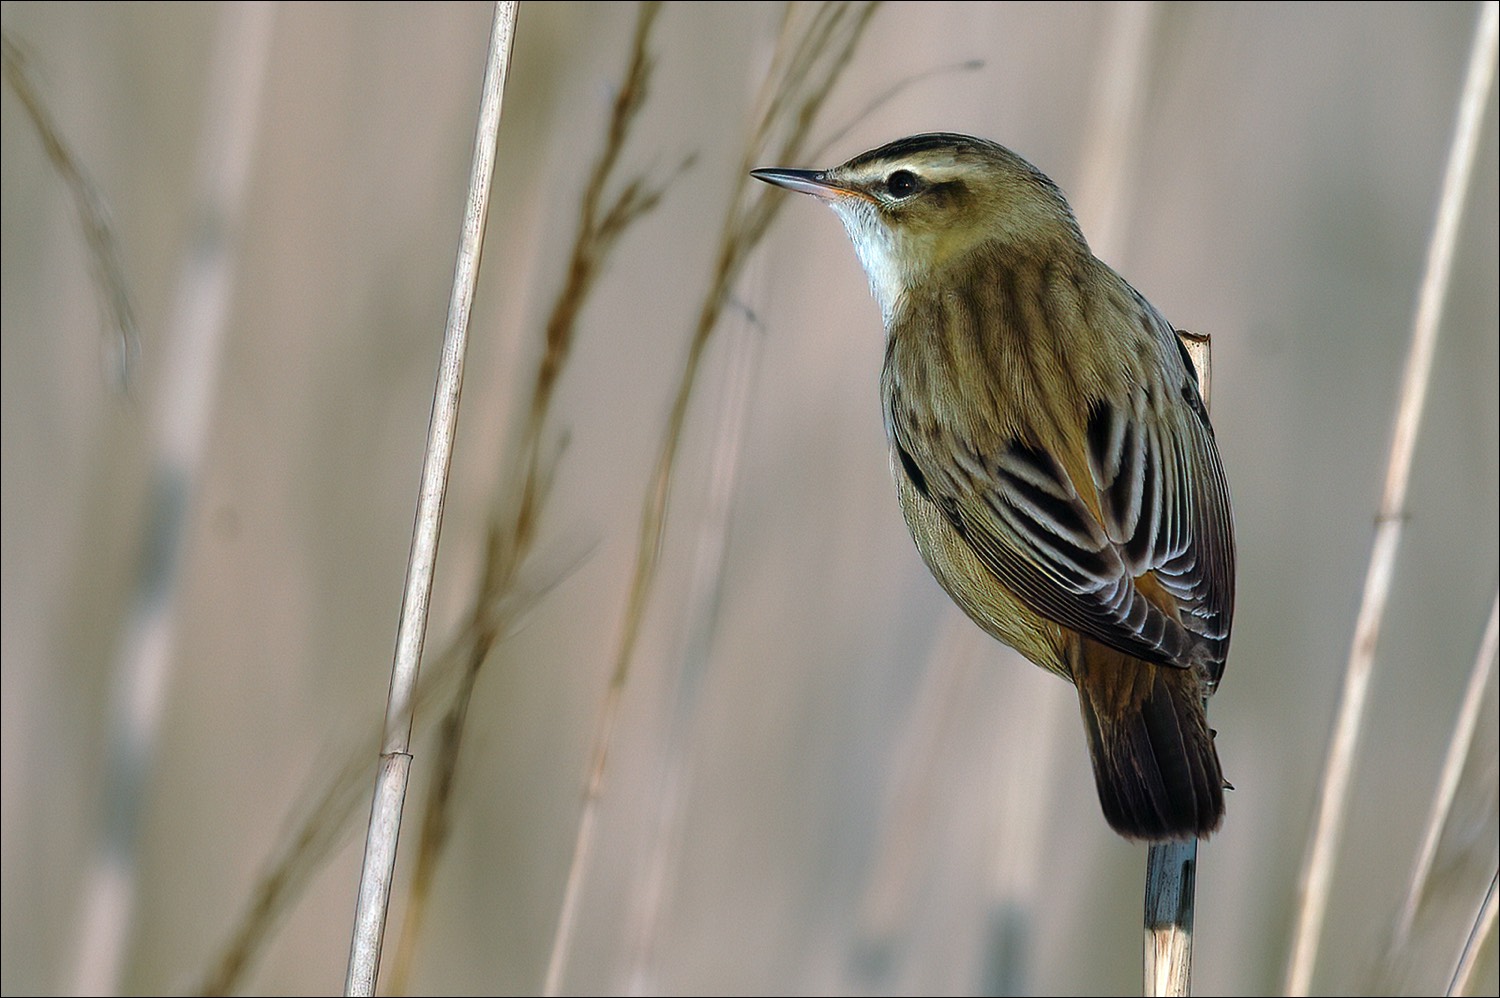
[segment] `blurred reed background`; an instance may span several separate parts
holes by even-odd
[[[535,402],[545,338],[639,30],[634,4],[523,4],[515,45],[438,580],[387,964],[411,993],[537,993],[547,971],[607,690],[628,658],[560,990],[577,993],[1133,993],[1139,987],[1142,848],[1113,837],[1099,815],[1070,690],[960,621],[919,561],[894,502],[877,399],[880,317],[832,214],[801,201],[764,220],[741,175],[756,120],[783,17],[777,4],[667,4],[644,43],[655,65],[601,187],[602,207],[650,195],[599,258],[542,419]],[[105,825],[125,844],[134,895],[117,965],[121,990],[334,991],[346,962],[357,866],[492,6],[279,4],[248,28],[218,5],[6,3],[3,116],[3,459],[2,991],[52,994],[80,986],[79,953]],[[966,130],[1013,146],[1070,191],[1095,247],[1178,325],[1214,335],[1214,419],[1236,501],[1241,568],[1234,648],[1212,715],[1233,793],[1225,829],[1200,851],[1195,989],[1202,995],[1276,993],[1282,986],[1303,855],[1370,548],[1406,347],[1479,4],[1167,4],[1145,7],[1138,112],[1105,180],[1090,176],[1104,126],[1096,116],[1123,17],[1111,4],[894,4],[875,12],[800,145],[807,160],[753,165],[822,166],[913,131]],[[1490,93],[1451,286],[1313,991],[1427,993],[1442,986],[1496,863],[1496,686],[1490,678],[1454,818],[1408,943],[1392,943],[1429,806],[1496,590],[1500,508],[1496,104]],[[142,551],[160,550],[161,442],[180,430],[172,399],[183,282],[209,245],[222,269],[223,338],[195,388],[203,424],[160,625],[167,654],[151,743],[120,763],[112,684],[141,609]],[[686,399],[660,558],[633,652],[621,653],[645,503],[730,221],[771,224],[740,260]],[[396,957],[442,726],[467,663],[476,663],[440,855],[430,869],[419,935]],[[348,819],[314,825],[330,852],[293,868],[276,911],[226,975],[226,953],[266,895],[266,877],[332,786]],[[81,188],[105,209],[139,338],[123,380],[116,317],[77,208]],[[8,74],[18,62],[81,174],[72,185]],[[239,42],[264,76],[214,103]],[[203,187],[214,155],[241,156],[243,186]],[[532,455],[543,501],[515,513]],[[497,603],[475,602],[500,561],[510,570]],[[1497,990],[1493,934],[1473,993]]]

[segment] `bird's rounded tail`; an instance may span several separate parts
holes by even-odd
[[[1193,670],[1150,664],[1087,640],[1074,660],[1074,674],[1101,806],[1109,825],[1126,837],[1151,841],[1177,840],[1208,836],[1220,826],[1224,811],[1224,780],[1204,708],[1202,684]]]

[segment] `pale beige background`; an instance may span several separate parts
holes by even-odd
[[[664,574],[618,729],[568,991],[627,990],[628,922],[656,822],[663,756],[683,673],[690,779],[650,989],[666,993],[967,993],[983,987],[986,945],[1006,917],[1023,927],[1007,972],[1032,993],[1133,993],[1138,987],[1141,850],[1113,837],[1100,819],[1069,691],[1002,648],[958,634],[959,655],[931,663],[953,616],[904,532],[890,485],[877,401],[879,317],[839,225],[825,209],[790,203],[735,295],[758,321],[726,320],[697,396],[664,550]],[[491,8],[484,4],[284,5],[278,10],[207,462],[190,511],[174,664],[140,826],[140,905],[124,985],[131,991],[191,988],[225,938],[298,803],[381,713]],[[1117,266],[1177,324],[1215,335],[1215,421],[1235,497],[1242,566],[1234,648],[1213,716],[1233,793],[1226,829],[1202,851],[1196,984],[1200,994],[1270,994],[1279,988],[1302,852],[1369,550],[1399,377],[1477,9],[1476,4],[1168,4],[1160,20]],[[184,252],[214,5],[5,3],[4,30],[24,43],[45,100],[109,206],[143,330],[136,396],[115,394],[104,371],[100,312],[72,205],[9,87],[3,105],[3,992],[67,988],[87,863],[102,812],[108,667],[119,640],[146,508],[147,419]],[[626,163],[665,172],[694,151],[698,162],[623,243],[586,311],[557,407],[570,439],[543,527],[537,579],[585,557],[492,660],[477,695],[454,837],[412,987],[425,993],[532,993],[539,989],[574,833],[587,751],[619,629],[640,501],[708,267],[776,14],[771,4],[669,4],[658,27],[658,75]],[[1417,460],[1407,527],[1315,989],[1340,995],[1371,989],[1497,577],[1497,141],[1492,95]],[[430,641],[437,646],[465,607],[502,447],[521,403],[635,12],[630,4],[522,5]],[[896,78],[974,58],[985,68],[924,79],[857,124],[829,153],[836,160],[916,130],[967,130],[1011,145],[1072,191],[1081,179],[1089,96],[1110,13],[1101,4],[891,4],[880,13],[820,128],[829,135]],[[756,351],[715,630],[701,655],[682,616],[730,346],[749,336]],[[355,835],[316,879],[248,980],[256,993],[333,992],[343,979],[359,845]],[[1481,737],[1495,740],[1492,685]],[[1475,826],[1493,836],[1493,795]],[[1015,754],[1040,729],[1041,752]]]

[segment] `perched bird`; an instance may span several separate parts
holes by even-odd
[[[753,177],[824,200],[843,221],[881,309],[887,336],[881,389],[892,467],[905,520],[929,569],[952,598],[987,632],[1077,687],[1100,803],[1110,825],[1125,837],[1156,841],[1207,836],[1221,824],[1225,784],[1204,708],[1223,671],[1231,627],[1235,550],[1228,488],[1194,368],[1172,325],[1114,270],[1093,256],[1060,189],[1032,165],[998,143],[940,132],[900,139],[827,170],[761,169]]]

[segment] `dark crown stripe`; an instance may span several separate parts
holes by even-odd
[[[861,155],[850,161],[849,166],[854,167],[881,161],[905,157],[913,154],[936,149],[996,149],[994,144],[974,137],[955,133],[939,133],[921,134],[899,139]]]

